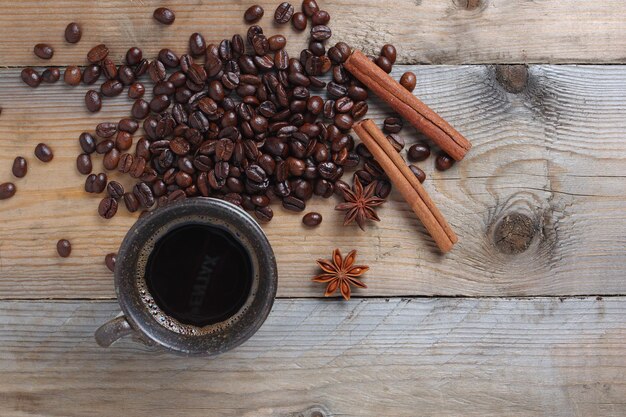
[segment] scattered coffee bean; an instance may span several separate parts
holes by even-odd
[[[278,51],[282,49],[286,46],[287,42],[286,38],[282,35],[278,34],[268,38],[268,43],[270,51]]]
[[[66,258],[70,256],[71,252],[71,243],[66,239],[61,239],[57,242],[56,246],[57,252],[60,257]]]
[[[12,173],[15,177],[19,178],[23,178],[27,173],[28,167],[26,159],[20,156],[19,156],[14,159],[14,161],[12,167]]]
[[[96,141],[94,137],[89,133],[87,132],[83,132],[79,137],[79,142],[80,146],[84,153],[90,154],[96,151]]]
[[[35,148],[35,149],[34,153],[37,158],[43,162],[50,162],[53,158],[53,153],[50,147],[47,145],[43,143],[39,143]]]
[[[102,138],[109,138],[113,136],[114,136],[117,131],[117,123],[109,122],[102,122],[97,125],[95,130],[97,135]],[[101,153],[105,153],[103,152],[98,152]]]
[[[323,10],[319,10],[313,14],[312,19],[312,24],[315,25],[327,25],[330,21],[330,14],[327,12]]]
[[[307,26],[307,18],[305,14],[301,12],[297,12],[292,15],[291,19],[294,29],[301,31],[305,30]]]
[[[40,43],[35,45],[33,50],[35,55],[42,59],[51,59],[54,53],[54,51],[52,47],[48,44],[42,43]]]
[[[85,181],[85,185],[84,187],[86,192],[91,193],[101,193],[106,188],[107,184],[107,176],[103,172],[98,174],[92,174],[88,175]]]
[[[402,120],[398,117],[389,117],[385,119],[384,118],[383,127],[383,131],[386,133],[397,133],[401,131],[403,126],[403,124]]]
[[[154,19],[163,24],[167,25],[171,25],[175,20],[175,15],[173,11],[169,9],[164,7],[161,7],[154,10],[153,15]]]
[[[117,213],[118,205],[116,200],[110,197],[106,197],[100,201],[98,208],[98,212],[100,216],[106,219],[110,219]]]
[[[67,26],[64,33],[66,41],[70,43],[74,44],[79,42],[82,36],[82,31],[80,27],[77,23],[73,22],[72,22],[67,25]]]
[[[41,76],[42,81],[48,83],[53,83],[57,82],[60,78],[60,72],[59,68],[53,67],[52,67],[45,69]]]
[[[143,57],[141,48],[136,47],[130,47],[126,53],[125,58],[127,64],[132,66],[136,66],[137,65],[141,62]]]
[[[412,72],[406,72],[401,76],[400,83],[404,88],[410,92],[411,92],[415,89],[416,83],[416,75]]]
[[[245,11],[244,16],[244,20],[248,23],[255,23],[261,19],[263,17],[264,13],[264,9],[259,5],[252,5]]]
[[[390,182],[386,180],[378,180],[376,186],[375,191],[375,195],[379,197],[380,198],[386,199],[389,195],[391,191],[392,187]]]
[[[304,0],[302,3],[302,10],[304,14],[308,17],[312,17],[315,13],[319,11],[319,7],[316,1],[317,0]]]
[[[379,57],[375,59],[375,64],[376,62],[377,66],[381,68],[384,72],[389,73],[392,71],[393,66],[391,62],[387,57],[383,56],[379,56]]]
[[[93,112],[98,112],[102,107],[102,99],[101,95],[98,91],[94,90],[88,90],[85,96],[85,105],[88,111]]]
[[[76,162],[77,169],[81,174],[86,175],[91,173],[92,169],[92,162],[89,154],[83,153],[79,155],[78,156]]]
[[[64,76],[64,82],[71,86],[76,86],[80,84],[81,80],[81,72],[80,68],[76,66],[70,65],[65,69]]]
[[[287,2],[282,2],[277,8],[274,15],[274,19],[276,23],[281,24],[287,23],[291,19],[294,14],[294,8],[291,4]]]
[[[138,99],[144,96],[145,92],[145,88],[143,84],[139,82],[135,82],[129,86],[128,93],[129,98],[134,99]]]
[[[100,77],[102,71],[100,65],[95,64],[91,64],[86,67],[83,71],[82,76],[82,80],[84,84],[90,85],[94,84]]]
[[[142,207],[146,208],[150,208],[155,203],[154,197],[152,191],[148,185],[144,182],[140,182],[135,185],[133,189],[133,193],[139,202]]]
[[[21,78],[24,83],[31,87],[38,87],[42,81],[41,77],[37,71],[30,67],[25,67],[21,72]]]
[[[426,177],[426,175],[423,170],[416,166],[412,164],[410,164],[409,167],[410,169],[419,181],[422,183],[425,181]]]
[[[108,196],[116,200],[120,200],[124,195],[124,189],[122,185],[118,182],[116,181],[110,181],[106,187]]]
[[[431,152],[429,145],[423,142],[419,142],[410,146],[408,150],[407,155],[408,159],[413,162],[419,162],[425,160],[429,157]]]
[[[128,192],[123,195],[123,197],[124,203],[128,211],[132,213],[136,212],[139,209],[140,205],[139,201],[135,195],[132,193]]]
[[[204,55],[206,51],[206,42],[204,38],[201,34],[196,32],[191,35],[189,41],[189,50],[192,56],[197,57]]]
[[[390,134],[386,136],[387,139],[397,152],[401,152],[404,147],[405,143],[403,138],[395,134]]]
[[[311,30],[310,35],[311,33],[311,38],[316,41],[321,42],[330,38],[332,35],[331,29],[327,26],[323,25],[312,26]]]
[[[16,192],[16,187],[13,183],[7,182],[5,183],[0,184],[0,200],[2,200],[10,198],[14,196]]]
[[[435,164],[436,169],[440,171],[444,171],[450,169],[454,164],[455,160],[448,155],[442,152],[436,157]]]
[[[302,221],[303,224],[309,227],[314,227],[319,225],[322,221],[322,215],[316,212],[310,212],[303,216]]]
[[[117,254],[115,253],[110,253],[105,256],[105,264],[108,269],[112,272],[116,271],[115,270],[116,260]]]
[[[397,54],[396,49],[393,45],[389,44],[385,44],[381,49],[381,51],[380,55],[386,58],[390,63],[392,65],[396,62],[396,58]]]
[[[112,148],[104,155],[103,160],[103,165],[105,169],[110,170],[115,170],[119,163],[121,155],[119,150],[115,148]]]
[[[104,60],[108,55],[109,51],[105,44],[100,44],[95,46],[88,52],[87,57],[89,62],[93,64],[97,64]]]

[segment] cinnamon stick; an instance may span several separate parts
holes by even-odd
[[[471,147],[471,143],[440,116],[403,87],[389,75],[371,61],[360,50],[355,50],[344,64],[345,68],[416,128],[422,132],[434,142],[445,152],[457,161],[462,159]]]
[[[458,240],[456,235],[419,181],[406,165],[401,157],[388,141],[383,133],[372,120],[367,119],[354,125],[353,129],[370,152],[383,169],[396,189],[400,192],[432,237],[442,252],[448,252]]]

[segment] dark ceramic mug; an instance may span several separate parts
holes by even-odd
[[[137,221],[124,238],[117,256],[115,271],[115,285],[118,301],[124,314],[102,325],[95,333],[96,342],[105,348],[121,337],[133,334],[146,344],[159,346],[174,352],[191,355],[214,355],[230,350],[244,342],[256,332],[269,314],[275,297],[277,285],[277,268],[272,248],[258,223],[243,210],[225,201],[208,198],[192,198],[156,210]]]

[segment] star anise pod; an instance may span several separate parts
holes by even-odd
[[[381,221],[373,208],[384,204],[385,200],[375,196],[376,181],[374,181],[364,188],[361,183],[358,176],[355,175],[352,190],[344,189],[343,194],[345,202],[338,204],[334,209],[339,210],[346,211],[344,225],[348,225],[355,220],[361,229],[364,230],[365,220]]]
[[[357,278],[369,270],[369,266],[359,265],[354,265],[357,252],[353,250],[343,259],[339,249],[334,249],[331,260],[318,259],[317,263],[324,272],[312,279],[314,282],[328,283],[324,296],[330,296],[339,288],[342,296],[348,301],[350,298],[352,285],[362,288],[368,287]]]

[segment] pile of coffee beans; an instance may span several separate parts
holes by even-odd
[[[315,0],[304,0],[300,11],[285,1],[275,9],[273,19],[279,25],[291,23],[296,30],[305,30],[310,23],[308,47],[295,57],[290,57],[285,48],[288,39],[282,34],[269,35],[256,23],[265,15],[262,6],[254,5],[247,9],[243,17],[251,25],[244,36],[237,34],[216,44],[208,44],[200,32],[190,35],[187,53],[181,54],[166,48],[149,60],[137,46],[128,49],[123,64],[112,61],[106,44],[96,45],[88,51],[86,67],[68,66],[63,75],[64,82],[72,86],[101,84],[85,93],[85,106],[91,112],[99,112],[106,98],[126,93],[133,101],[129,118],[99,123],[93,132],[84,132],[79,136],[80,153],[76,160],[77,171],[86,176],[84,188],[89,193],[107,193],[98,206],[98,213],[105,219],[113,218],[122,203],[129,212],[150,210],[181,199],[197,196],[220,198],[253,212],[260,221],[269,221],[274,216],[271,203],[280,203],[287,211],[304,212],[309,199],[315,195],[328,198],[351,187],[341,179],[348,169],[365,185],[376,182],[376,195],[386,199],[392,187],[381,168],[363,144],[356,144],[350,131],[355,121],[364,117],[368,110],[368,90],[345,70],[343,64],[352,51],[343,41],[331,45],[330,13],[320,9]],[[22,71],[22,80],[31,87],[57,82],[61,76],[59,68],[50,67],[41,74],[29,66]],[[394,116],[385,119],[383,127],[389,141],[399,153],[405,148],[405,142],[398,134],[404,125],[401,118]],[[92,157],[102,155],[105,170],[126,174],[137,181],[126,190],[118,181],[109,182],[106,172],[93,173]],[[369,58],[387,73],[391,72],[397,56],[395,46],[388,44],[382,47],[379,56]],[[424,161],[431,154],[428,144],[420,142],[410,146],[407,155],[412,162]],[[159,8],[153,12],[154,19],[163,24],[173,24],[176,16],[171,9]],[[78,24],[70,23],[64,32],[68,43],[80,42],[82,31]],[[41,142],[35,150],[35,156],[46,163],[53,158],[52,150]],[[34,53],[43,59],[50,59],[55,51],[49,44],[37,44]],[[27,169],[26,159],[17,157],[12,168],[16,177],[25,176]],[[321,223],[322,215],[312,212],[303,216],[303,224],[313,228]],[[415,88],[416,78],[413,73],[404,73],[400,81],[409,92]],[[11,197],[16,191],[13,183],[0,184],[0,199]],[[447,155],[438,155],[436,163],[438,169],[448,169],[454,162]],[[412,164],[411,169],[421,182],[425,179],[424,171]],[[152,89],[152,99],[143,97],[148,88]],[[114,257],[110,253],[107,264],[111,269]],[[326,89],[325,100],[319,93]]]

